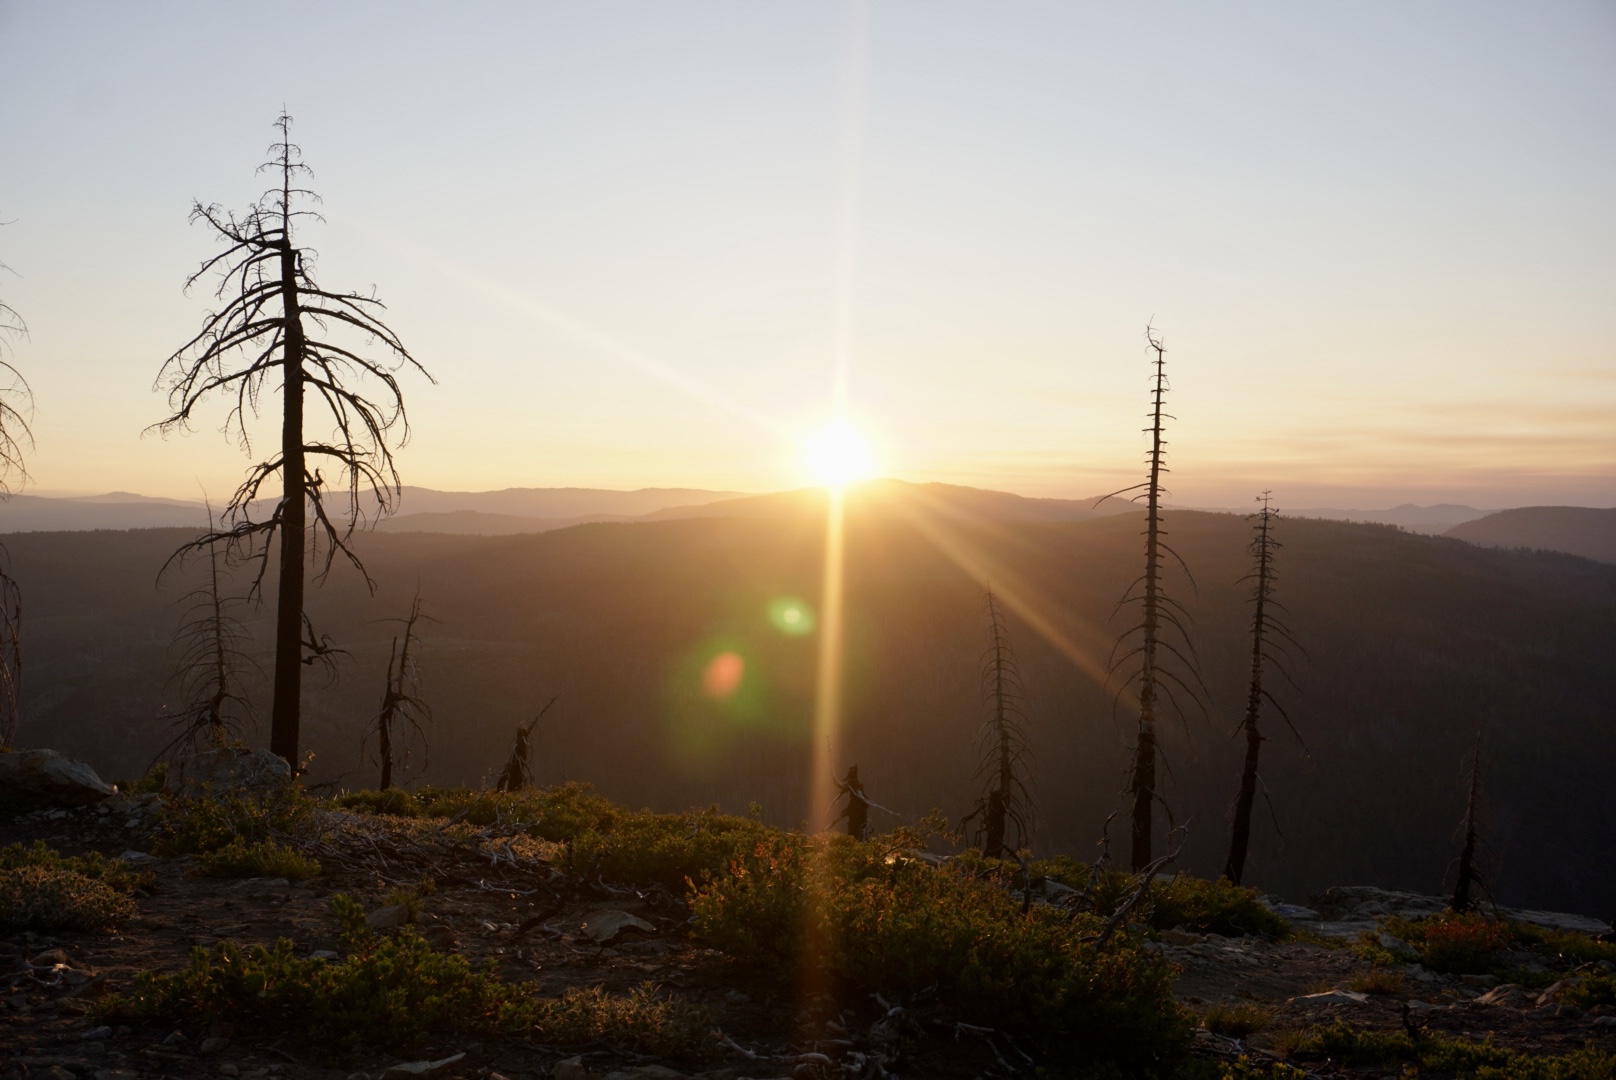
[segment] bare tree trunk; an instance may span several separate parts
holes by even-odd
[[[1163,409],[1165,390],[1164,348],[1153,335],[1149,340],[1156,354],[1148,483],[1147,481],[1146,562],[1143,582],[1141,631],[1140,718],[1132,774],[1131,866],[1137,874],[1152,861],[1153,808],[1156,795],[1156,726],[1157,656],[1160,630],[1161,586],[1161,475],[1163,467]]]
[[[1463,841],[1459,859],[1458,874],[1450,905],[1451,910],[1461,913],[1470,910],[1473,904],[1470,894],[1475,879],[1474,860],[1477,843],[1477,810],[1479,787],[1481,748],[1481,733],[1478,726],[1473,755],[1466,810],[1463,827]]]
[[[285,759],[294,771],[298,770],[302,657],[302,615],[304,606],[307,496],[303,430],[304,377],[303,358],[305,344],[297,298],[296,250],[291,246],[289,218],[280,254],[282,299],[284,304],[282,473],[283,485],[275,656],[270,741],[271,752]],[[289,171],[283,173],[289,190]],[[283,205],[289,205],[290,190]]]
[[[1257,564],[1252,631],[1252,655],[1247,707],[1243,723],[1246,740],[1246,752],[1235,806],[1230,850],[1223,875],[1233,884],[1240,885],[1248,851],[1252,813],[1256,791],[1259,759],[1263,738],[1259,725],[1263,692],[1264,639],[1267,626],[1272,559],[1270,528],[1272,516],[1265,494],[1259,518],[1257,539],[1254,549]]]

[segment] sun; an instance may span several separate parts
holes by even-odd
[[[804,457],[809,471],[817,481],[828,486],[837,487],[867,479],[874,475],[875,466],[869,443],[863,435],[845,421],[837,421],[810,435],[804,442]]]

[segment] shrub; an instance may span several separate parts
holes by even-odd
[[[1591,1047],[1565,1055],[1531,1056],[1495,1045],[1490,1039],[1479,1043],[1463,1041],[1430,1032],[1415,1038],[1404,1032],[1368,1032],[1343,1020],[1316,1028],[1300,1049],[1328,1056],[1342,1064],[1380,1067],[1407,1062],[1432,1071],[1452,1075],[1458,1080],[1611,1080],[1616,1077],[1616,1058]]]
[[[701,1055],[710,1021],[704,1012],[686,1003],[662,1000],[648,987],[617,998],[600,991],[575,991],[557,999],[538,998],[528,987],[505,982],[490,968],[476,969],[462,956],[437,952],[407,926],[395,937],[374,936],[365,926],[363,908],[346,895],[332,900],[350,956],[339,962],[296,956],[289,940],[244,949],[232,943],[193,951],[188,969],[172,974],[142,972],[128,993],[108,1000],[101,1009],[104,1018],[128,1021],[237,1021],[272,1030],[293,1031],[319,1042],[350,1047],[361,1044],[415,1049],[433,1035],[484,1035],[530,1031],[556,1042],[599,1040],[626,1049],[692,1057]]]
[[[410,792],[396,788],[390,788],[384,791],[362,790],[342,793],[333,800],[333,805],[343,809],[357,810],[369,813],[411,818],[423,816],[422,803]]]
[[[237,837],[225,846],[205,853],[201,857],[200,876],[220,878],[244,878],[261,877],[303,880],[316,876],[321,870],[320,862],[294,849],[269,839],[247,844]]]
[[[1562,959],[1578,964],[1603,962],[1616,963],[1616,942],[1600,941],[1586,934],[1561,930],[1553,930],[1526,923],[1510,922],[1506,926],[1511,939],[1518,944],[1536,947],[1552,952]]]
[[[1188,1028],[1171,998],[1171,969],[1124,937],[1103,951],[1092,946],[1101,921],[1038,904],[1023,916],[1019,902],[998,885],[976,880],[953,866],[942,868],[842,836],[804,836],[773,832],[761,834],[726,874],[709,876],[691,900],[699,935],[748,964],[789,977],[810,965],[850,990],[910,999],[930,993],[957,1018],[1004,1029],[1040,1041],[1047,1053],[1103,1059],[1148,1074],[1179,1055]]]
[[[53,866],[26,865],[0,871],[0,929],[49,932],[66,930],[92,932],[107,930],[137,913],[135,905],[127,895],[105,882],[72,870]]]
[[[1489,972],[1497,961],[1497,954],[1510,945],[1511,935],[1506,924],[1475,913],[1460,914],[1447,912],[1419,920],[1386,919],[1382,922],[1388,932],[1408,944],[1426,967],[1439,972],[1460,974]]]
[[[1369,971],[1357,974],[1348,981],[1347,988],[1356,992],[1372,994],[1398,994],[1404,990],[1405,978],[1402,972],[1389,970],[1385,968],[1376,968]]]
[[[619,813],[607,827],[586,829],[573,840],[573,869],[582,871],[597,863],[605,879],[628,883],[657,882],[679,893],[707,875],[717,874],[773,830],[750,819],[723,815],[712,809],[683,814]]]
[[[312,826],[315,803],[298,787],[288,785],[266,796],[256,797],[233,793],[216,798],[166,799],[154,847],[157,853],[167,855],[205,854],[228,846],[238,841],[247,846],[305,831]]]
[[[1616,975],[1587,973],[1579,976],[1563,992],[1561,1000],[1583,1008],[1591,1008],[1601,1005],[1616,1005]]]
[[[1201,1022],[1205,1029],[1216,1034],[1234,1038],[1244,1038],[1268,1027],[1272,1019],[1270,1011],[1257,1005],[1247,1003],[1230,1005],[1216,1005],[1210,1008],[1202,1015]]]
[[[1293,934],[1289,922],[1266,907],[1255,889],[1234,885],[1226,879],[1209,880],[1179,873],[1168,880],[1154,882],[1149,899],[1139,909],[1139,918],[1158,931],[1180,927],[1193,932],[1236,936],[1258,933],[1273,939],[1285,939]],[[1107,918],[1138,886],[1133,875],[1117,870],[1104,870],[1095,882],[1092,900],[1096,913]],[[1091,868],[1065,855],[1046,860],[1036,860],[1029,865],[1035,882],[1047,877],[1073,888],[1086,889],[1093,877]]]
[[[72,872],[104,884],[118,891],[131,892],[149,883],[151,875],[134,871],[122,859],[109,859],[95,851],[76,856],[65,856],[42,841],[36,841],[31,845],[15,843],[0,849],[0,870],[13,870],[25,867],[37,867]]]

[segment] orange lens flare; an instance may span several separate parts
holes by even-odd
[[[727,651],[715,656],[705,667],[702,674],[702,689],[708,697],[718,701],[724,701],[731,697],[740,686],[745,675],[745,661],[737,652]]]

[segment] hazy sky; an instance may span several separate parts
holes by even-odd
[[[165,410],[151,384],[164,358],[198,328],[208,297],[180,286],[214,243],[186,219],[192,198],[244,208],[283,103],[315,174],[329,223],[307,230],[325,285],[379,291],[395,328],[440,381],[405,384],[417,435],[399,459],[406,482],[441,488],[685,485],[763,490],[803,483],[799,442],[830,415],[836,357],[846,359],[848,405],[889,474],[1072,497],[1121,487],[1139,471],[1148,370],[1141,331],[1152,317],[1170,348],[1174,496],[1182,503],[1239,506],[1264,487],[1290,507],[1423,501],[1616,503],[1616,5],[1597,3],[1056,3],[590,3],[566,4],[0,3],[0,248],[0,293],[30,324],[13,357],[36,392],[37,489],[226,494],[247,462],[216,430],[221,411],[187,437],[140,436]]]

